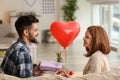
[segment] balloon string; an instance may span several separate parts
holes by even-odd
[[[65,63],[65,67],[66,65],[66,58],[67,60],[66,55],[66,49],[64,47],[64,57],[65,61],[64,59]]]

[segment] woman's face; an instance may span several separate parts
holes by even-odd
[[[90,49],[91,39],[92,37],[89,31],[87,30],[85,33],[85,35],[83,39],[84,43],[83,42],[83,46]]]

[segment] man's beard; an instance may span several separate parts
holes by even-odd
[[[35,38],[32,37],[31,33],[29,33],[29,41],[32,43],[39,43],[39,41]],[[36,36],[38,36],[37,34]]]

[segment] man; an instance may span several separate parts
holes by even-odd
[[[5,56],[1,65],[2,69],[5,74],[11,75],[23,78],[30,77],[32,77],[34,73],[31,71],[33,71],[33,67],[32,60],[30,55],[30,51],[28,46],[31,45],[32,41],[33,43],[37,43],[37,37],[39,33],[38,27],[38,23],[39,21],[35,16],[31,15],[27,15],[25,16],[21,16],[17,19],[15,23],[15,27],[19,36],[19,38],[15,43],[10,46],[10,47],[6,52]],[[37,73],[36,71],[33,72]]]

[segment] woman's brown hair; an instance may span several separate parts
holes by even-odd
[[[91,45],[90,49],[86,48],[86,49],[88,52],[86,55],[86,57],[89,57],[90,56],[97,51],[101,51],[102,53],[107,55],[108,53],[109,55],[110,50],[111,50],[109,41],[106,31],[100,26],[91,26],[86,29],[90,32],[91,36],[92,37],[90,47]]]

